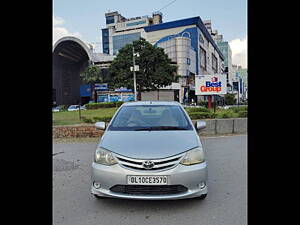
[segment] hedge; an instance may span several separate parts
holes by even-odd
[[[104,122],[110,122],[110,121],[112,118],[112,116],[103,116],[101,117],[93,117],[92,119],[90,118],[82,118],[82,120],[86,123],[92,123],[101,122],[99,121]]]
[[[212,118],[212,116],[215,116],[211,114],[213,113],[207,112],[192,112],[190,113],[189,114],[189,115],[192,120],[199,119],[203,119]]]
[[[236,113],[238,113],[242,111],[247,111],[248,109],[248,107],[246,106],[241,106],[237,107],[233,107],[231,108],[233,112],[234,111]]]
[[[90,103],[86,104],[86,109],[92,109],[107,108],[119,107],[125,102],[103,102],[99,103]]]
[[[247,117],[248,115],[248,111],[240,111],[239,113],[238,111],[238,116],[241,117]]]
[[[224,111],[220,112],[216,114],[216,118],[236,118],[236,113],[235,113],[231,111]]]
[[[197,112],[208,112],[210,111],[206,108],[198,107],[194,107],[196,108],[186,108],[186,111],[190,113]]]

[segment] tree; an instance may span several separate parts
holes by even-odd
[[[235,95],[233,94],[228,93],[224,95],[225,99],[225,104],[228,105],[234,105],[236,102]]]
[[[132,47],[134,47],[134,52],[139,53],[139,57],[135,57],[135,64],[139,66],[139,71],[136,72],[136,80],[138,96],[139,100],[141,91],[151,91],[156,90],[162,87],[170,85],[176,77],[177,66],[171,65],[171,60],[169,59],[167,54],[165,54],[163,49],[152,45],[144,39],[140,38],[139,40],[135,41],[131,44],[128,44],[121,49],[111,64],[109,68],[109,74],[112,81],[112,85],[115,87],[125,87],[129,89],[134,89],[133,73],[130,69],[133,65],[133,54]]]
[[[94,101],[97,102],[97,94],[95,88],[95,83],[102,83],[103,81],[103,76],[102,76],[100,68],[94,65],[91,65],[87,67],[86,68],[80,75],[81,80],[86,84],[91,84],[92,86],[92,92],[94,96]]]

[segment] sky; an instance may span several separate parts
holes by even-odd
[[[244,68],[247,68],[247,0],[125,0],[53,0],[53,43],[60,38],[64,36],[75,36],[88,43],[94,43],[97,52],[102,52],[101,34],[101,29],[106,27],[105,20],[105,13],[109,12],[117,11],[125,17],[128,18],[147,15],[151,16],[153,12],[160,10],[163,14],[163,22],[166,22],[198,16],[203,20],[211,19],[212,25],[212,29],[223,35],[223,40],[229,42],[232,52],[232,62],[236,65],[240,65]]]

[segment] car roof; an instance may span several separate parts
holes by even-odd
[[[176,105],[176,106],[180,105],[180,103],[175,101],[138,101],[136,102],[127,102],[122,105],[125,106],[133,106],[138,105],[136,106],[143,105]]]

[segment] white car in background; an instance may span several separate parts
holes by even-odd
[[[61,110],[62,109],[58,106],[53,108],[52,107],[52,112],[60,112]]]
[[[75,111],[79,110],[79,105],[72,105],[68,107],[68,111]]]
[[[80,106],[80,110],[86,110],[85,106],[74,105],[70,105],[72,106],[69,106],[68,111],[78,111],[79,109]]]

